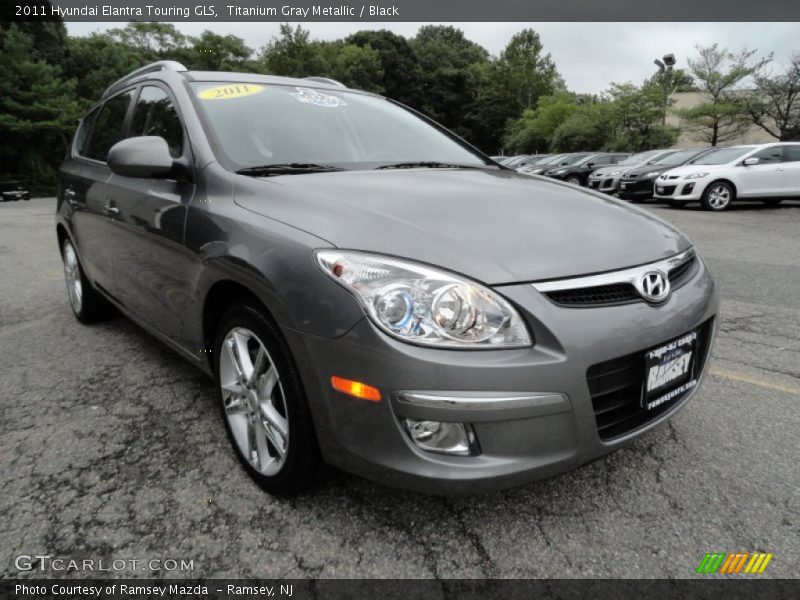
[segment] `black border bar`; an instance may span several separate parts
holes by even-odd
[[[20,21],[72,21],[255,22],[571,22],[800,22],[800,2],[795,0],[668,0],[531,0],[364,0],[258,0],[4,0],[3,20]],[[243,11],[229,10],[229,6],[240,7]],[[256,10],[255,15],[243,9]],[[54,9],[64,9],[61,14]]]

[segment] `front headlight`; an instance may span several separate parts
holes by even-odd
[[[645,175],[644,177],[650,179],[654,178],[659,175],[660,172],[656,171],[652,172],[650,172]]]
[[[326,274],[352,292],[360,302],[373,322],[385,332],[404,341],[433,346],[470,349],[525,347],[532,345],[532,340],[519,314],[505,299],[486,287],[440,270],[408,261],[354,251],[321,250],[316,252],[316,261]]]
[[[699,179],[707,176],[711,173],[707,172],[699,172],[695,173],[692,173],[684,177],[684,179]]]
[[[612,171],[610,174],[610,176],[616,176],[621,174],[623,172],[619,170],[615,170],[617,171]]]
[[[560,175],[566,173],[567,170],[565,169],[558,169],[560,170],[556,170],[549,172],[553,174]]]

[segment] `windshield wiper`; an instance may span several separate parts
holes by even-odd
[[[277,163],[273,164],[243,168],[236,171],[239,174],[254,176],[265,176],[291,174],[297,174],[340,171],[345,169],[329,165],[324,165],[312,163]]]
[[[393,169],[429,168],[467,168],[469,169],[482,168],[481,166],[477,166],[430,161],[419,161],[417,162],[406,162],[396,163],[379,166],[374,170]],[[483,165],[488,167],[491,165]]]

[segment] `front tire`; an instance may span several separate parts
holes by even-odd
[[[581,179],[577,176],[571,176],[567,177],[566,182],[574,185],[581,186],[582,184]]]
[[[732,185],[723,181],[717,181],[709,185],[704,192],[702,197],[701,204],[706,210],[717,211],[727,210],[735,199],[736,195],[735,191]]]
[[[223,318],[217,332],[214,349],[214,364],[221,414],[229,439],[240,462],[252,479],[264,490],[274,495],[286,497],[296,496],[314,483],[322,469],[322,462],[310,413],[298,371],[287,346],[276,326],[256,307],[250,304],[239,304],[230,309]]]
[[[66,239],[62,246],[62,257],[69,301],[74,315],[80,321],[84,323],[90,323],[106,319],[114,312],[111,305],[96,291],[87,278],[81,265],[74,247],[70,240]]]

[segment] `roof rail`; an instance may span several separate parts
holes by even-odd
[[[342,83],[336,80],[330,78],[322,77],[312,76],[310,77],[306,77],[302,79],[306,80],[331,85],[339,87],[347,87]]]
[[[107,88],[102,97],[106,98],[124,84],[135,78],[148,73],[160,71],[187,71],[188,69],[182,64],[176,61],[168,60],[163,60],[149,64],[135,70],[116,81]]]

